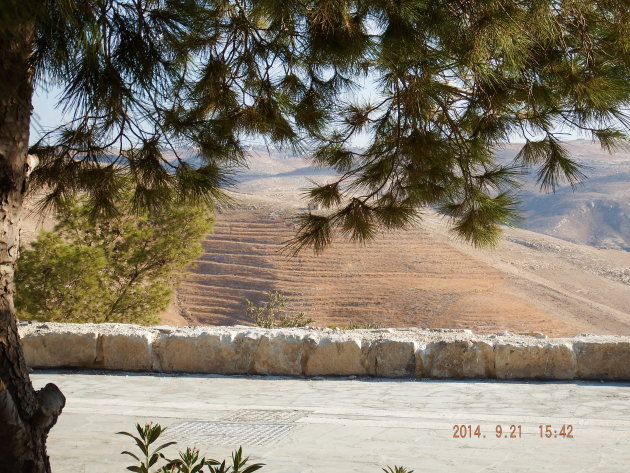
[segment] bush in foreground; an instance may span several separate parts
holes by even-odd
[[[172,459],[167,458],[162,451],[177,442],[167,442],[158,446],[153,446],[161,435],[166,429],[157,424],[148,424],[144,426],[136,424],[137,435],[126,432],[118,432],[118,434],[127,436],[133,439],[140,453],[136,454],[128,451],[123,451],[122,454],[131,456],[137,463],[128,467],[127,470],[137,473],[201,473],[205,471],[212,473],[252,473],[264,467],[264,463],[250,463],[249,457],[243,457],[242,447],[232,453],[231,464],[226,463],[226,459],[222,461],[200,457],[200,452],[195,448],[187,447],[185,451],[179,451],[178,458]],[[386,473],[414,473],[401,466],[389,466],[382,469]]]

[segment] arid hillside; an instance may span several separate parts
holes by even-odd
[[[339,240],[322,255],[315,256],[309,250],[292,259],[280,253],[284,243],[295,234],[291,217],[306,207],[301,194],[311,180],[325,181],[332,176],[329,170],[313,168],[307,159],[259,149],[252,150],[250,168],[236,177],[240,183],[230,189],[235,204],[218,212],[214,233],[204,240],[205,252],[179,287],[176,300],[162,318],[165,323],[183,325],[212,324],[251,324],[245,317],[246,300],[261,302],[265,291],[282,291],[288,296],[290,311],[303,311],[319,326],[371,323],[394,327],[462,328],[484,333],[503,331],[541,333],[552,336],[592,333],[630,335],[630,252],[620,250],[627,240],[625,197],[628,188],[624,170],[630,166],[630,154],[608,157],[591,144],[575,143],[571,146],[587,165],[597,165],[588,184],[573,194],[563,187],[557,194],[547,196],[536,193],[533,179],[524,187],[526,210],[523,225],[554,236],[518,229],[506,229],[504,241],[494,250],[478,250],[451,237],[446,221],[428,211],[419,226],[406,232],[386,233],[364,247]],[[588,200],[591,210],[612,201],[619,203],[618,211],[610,211],[602,221],[594,218],[597,212],[579,212]],[[612,242],[607,250],[568,242],[556,236],[582,243]],[[34,237],[34,216],[25,219],[25,240]],[[514,155],[518,146],[511,145],[498,152],[507,160]]]
[[[598,250],[518,229],[508,229],[505,241],[495,250],[477,250],[450,237],[447,228],[439,217],[428,214],[419,227],[406,232],[387,233],[365,247],[338,240],[325,254],[317,256],[307,251],[292,259],[279,253],[294,231],[289,217],[296,209],[284,207],[276,199],[241,195],[238,205],[219,214],[214,233],[204,241],[205,252],[177,292],[183,324],[250,324],[245,316],[246,299],[258,302],[264,299],[264,291],[283,291],[288,297],[290,311],[303,311],[320,326],[374,323],[394,327],[465,328],[485,333],[507,330],[515,332],[540,332],[550,335],[573,335],[581,333],[603,333],[630,334],[630,253],[613,250]]]

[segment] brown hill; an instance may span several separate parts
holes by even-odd
[[[518,229],[508,230],[506,241],[493,251],[479,251],[449,238],[447,229],[437,216],[428,214],[420,227],[405,232],[387,233],[368,245],[361,246],[339,240],[321,256],[306,252],[291,259],[280,254],[283,244],[295,232],[288,218],[295,210],[295,201],[286,193],[284,199],[278,199],[279,188],[273,188],[274,197],[240,195],[237,206],[218,215],[215,232],[204,241],[205,253],[177,292],[185,324],[248,324],[245,315],[245,300],[261,301],[264,291],[282,290],[288,297],[290,311],[303,311],[320,326],[377,323],[389,327],[464,328],[486,333],[507,330],[518,332],[543,332],[549,335],[573,335],[584,332],[630,334],[630,269],[630,254],[618,251],[592,249]]]
[[[307,159],[253,149],[250,169],[239,176],[239,184],[233,189],[237,205],[218,214],[214,233],[204,241],[205,252],[177,291],[177,299],[161,318],[168,324],[245,324],[245,300],[262,301],[265,291],[282,290],[289,298],[289,310],[303,311],[320,326],[374,323],[393,327],[412,326],[472,329],[481,332],[543,332],[549,335],[573,335],[586,332],[630,335],[630,252],[592,248],[521,229],[507,229],[504,241],[494,250],[479,251],[451,238],[443,221],[428,212],[420,226],[410,231],[384,234],[367,246],[357,246],[338,239],[330,250],[317,257],[306,251],[294,260],[280,255],[282,246],[295,232],[289,217],[305,206],[299,191],[309,185],[309,179],[325,181],[332,176],[329,170],[313,168]],[[630,169],[629,153],[607,158],[591,145],[576,143],[573,150],[595,168],[590,186],[574,195],[564,189],[554,196],[537,196],[532,181],[523,189],[531,204],[526,211],[528,225],[535,230],[581,243],[620,242],[609,246],[619,248],[627,242],[625,169]],[[34,237],[36,216],[26,213],[23,234],[26,243]],[[599,204],[604,200],[621,203],[603,216]],[[572,212],[596,193],[590,212]],[[501,153],[508,160],[519,146],[507,145]],[[45,218],[44,226],[51,227],[54,220]],[[595,230],[606,235],[597,236]]]

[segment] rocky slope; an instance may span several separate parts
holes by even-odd
[[[428,211],[419,226],[406,232],[385,233],[364,247],[339,240],[327,251],[318,257],[307,251],[293,259],[281,255],[283,244],[293,236],[295,228],[290,217],[306,207],[299,190],[308,186],[309,180],[324,181],[331,178],[329,171],[314,168],[303,158],[283,158],[260,152],[253,155],[250,169],[233,190],[236,204],[218,215],[215,231],[204,243],[206,251],[178,292],[184,323],[201,324],[233,324],[248,323],[244,316],[246,300],[262,301],[264,291],[283,291],[289,298],[291,311],[303,311],[320,326],[377,323],[384,326],[466,328],[485,333],[507,330],[519,332],[543,332],[555,336],[574,335],[586,332],[606,334],[630,334],[630,252],[594,248],[522,229],[506,229],[504,241],[495,250],[477,250],[453,238],[445,220]],[[540,225],[546,219],[564,218],[588,235],[591,227],[603,230],[603,224],[561,212],[587,195],[565,194],[561,188],[557,194],[537,197],[558,200],[559,217],[542,215],[541,210],[525,225]],[[610,171],[599,170],[594,179],[627,164],[628,155],[610,158]],[[595,147],[577,143],[577,149],[585,153]],[[524,189],[535,196],[531,180]],[[502,153],[515,153],[516,147],[505,147]],[[614,212],[610,217],[611,225],[620,219]],[[612,193],[621,205],[624,199]],[[549,204],[541,204],[541,209],[549,209]],[[605,159],[598,154],[591,159]]]
[[[405,232],[386,233],[364,247],[339,240],[324,255],[316,256],[307,251],[292,259],[280,254],[284,243],[294,235],[295,227],[290,217],[306,207],[301,194],[311,180],[324,181],[332,177],[328,170],[315,168],[304,158],[252,149],[250,169],[238,177],[239,183],[231,189],[235,204],[219,212],[214,233],[204,240],[205,251],[177,291],[177,301],[163,317],[164,322],[181,325],[229,325],[249,323],[245,318],[245,300],[263,301],[265,291],[282,291],[289,297],[289,310],[303,311],[320,326],[376,323],[385,326],[471,329],[484,334],[508,330],[515,332],[542,332],[551,336],[571,336],[582,333],[630,335],[630,252],[618,250],[628,244],[627,180],[630,176],[630,153],[608,157],[593,145],[573,143],[573,151],[594,168],[589,181],[574,194],[564,188],[551,195],[539,195],[531,178],[523,189],[526,204],[524,226],[542,233],[519,229],[506,229],[505,238],[495,250],[477,250],[453,238],[445,221],[428,211],[418,227]],[[518,146],[510,145],[497,152],[507,161],[516,153]],[[32,217],[26,219],[26,237],[31,237],[35,221]],[[564,240],[613,248],[600,249]]]

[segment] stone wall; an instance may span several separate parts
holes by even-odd
[[[346,331],[335,329],[304,328],[296,329],[264,329],[248,327],[147,327],[117,324],[75,324],[33,323],[19,326],[27,362],[32,368],[50,368],[73,367],[97,369],[165,372],[307,376],[375,376],[384,377],[536,379],[579,379],[630,380],[630,337],[583,335],[574,338],[549,339],[540,334],[518,335],[505,332],[497,335],[483,336],[464,330],[383,329]]]

